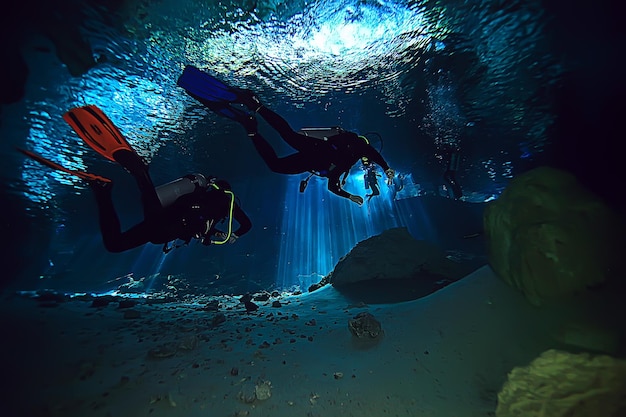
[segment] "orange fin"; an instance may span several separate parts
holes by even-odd
[[[95,105],[86,105],[88,106],[77,107],[70,110],[63,115],[63,118],[74,130],[90,147],[103,156],[111,161],[115,161],[113,155],[116,151],[124,149],[134,152],[131,146],[111,120]]]
[[[89,181],[98,181],[106,183],[112,182],[110,179],[94,174],[86,172],[68,169],[37,154],[30,151],[19,148],[17,150],[32,159],[40,163],[53,169],[61,171],[72,175],[84,180]]]

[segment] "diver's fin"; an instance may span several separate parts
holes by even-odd
[[[124,149],[133,152],[134,151],[119,130],[114,124],[99,108],[94,105],[88,105],[81,107],[77,107],[70,110],[63,115],[64,119],[85,142],[94,150],[106,158],[112,161],[116,161],[113,156],[116,151]]]
[[[213,76],[191,65],[186,65],[176,84],[181,87],[194,98],[200,98],[212,102],[223,102],[230,103],[239,101],[239,94],[243,91],[229,86]]]
[[[19,148],[17,150],[32,159],[40,163],[53,169],[61,171],[70,174],[79,178],[86,181],[91,182],[95,181],[105,183],[111,183],[112,181],[108,178],[104,177],[94,174],[86,172],[68,169],[37,154],[30,151]]]
[[[184,89],[190,96],[198,101],[206,107],[219,115],[238,122],[245,126],[248,125],[253,117],[250,113],[240,108],[232,106],[233,103],[238,103],[246,105],[252,95],[249,91],[231,87],[209,74],[191,65],[187,65],[178,79],[177,84]]]
[[[194,98],[201,103],[206,107],[219,115],[242,123],[246,120],[253,116],[246,111],[240,108],[235,107],[226,102],[216,102],[210,101],[196,95],[189,93],[190,96]]]
[[[245,126],[246,126],[253,120],[254,116],[250,113],[240,108],[235,107],[226,102],[221,102],[211,101],[195,95],[196,94],[189,93],[189,95],[201,103],[206,107],[217,114],[235,121]]]

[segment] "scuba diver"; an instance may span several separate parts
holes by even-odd
[[[271,170],[276,173],[289,174],[311,173],[328,179],[328,190],[337,195],[351,200],[359,205],[363,205],[363,197],[349,193],[342,189],[351,168],[361,157],[366,157],[382,167],[390,181],[396,174],[376,149],[369,144],[367,138],[337,127],[317,129],[304,129],[298,132],[293,130],[285,119],[260,103],[259,99],[250,91],[230,87],[219,80],[195,67],[187,65],[178,80],[178,84],[191,96],[211,110],[222,116],[227,117],[238,122],[245,128],[257,151]],[[259,134],[255,114],[260,115],[270,126],[278,132],[284,141],[298,152],[279,158],[269,142]],[[244,105],[251,113],[230,105],[235,103]],[[305,188],[308,178],[300,184],[302,192]]]
[[[174,248],[189,244],[192,239],[197,239],[204,245],[232,243],[251,229],[251,221],[238,204],[229,184],[223,180],[198,174],[190,174],[171,182],[155,188],[148,172],[148,165],[133,149],[110,119],[96,106],[91,105],[72,109],[62,116],[83,140],[93,149],[106,158],[119,164],[134,177],[140,191],[143,208],[144,220],[125,231],[121,231],[121,224],[112,200],[112,189],[113,183],[110,179],[86,172],[70,170],[27,150],[17,149],[27,156],[47,166],[76,176],[86,181],[94,193],[98,208],[100,228],[104,245],[108,251],[118,253],[141,246],[147,243],[163,244],[163,250],[166,254]],[[228,220],[225,230],[218,229],[217,224]],[[239,228],[233,232],[233,220],[237,221]]]
[[[406,174],[398,174],[393,180],[391,184],[389,184],[392,192],[392,200],[396,200],[397,198],[398,193],[404,189],[405,185],[405,180]]]
[[[366,194],[367,199],[368,203],[374,196],[380,195],[380,190],[378,184],[378,177],[382,177],[382,175],[378,173],[375,164],[371,163],[367,157],[361,157],[362,169],[365,171],[364,176],[365,189],[371,189],[372,194]]]
[[[446,160],[446,169],[443,175],[444,180],[451,190],[453,195],[454,199],[460,199],[463,195],[462,190],[456,178],[456,173],[458,170],[460,159],[459,151],[458,148],[453,147],[447,143],[444,147],[444,156]]]

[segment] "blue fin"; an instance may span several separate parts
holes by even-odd
[[[184,89],[192,97],[201,103],[207,108],[221,116],[231,119],[240,123],[244,123],[249,120],[251,116],[247,111],[230,105],[239,101],[239,95],[242,90],[230,87],[208,73],[204,72],[193,66],[187,65],[176,83]]]
[[[240,123],[244,122],[252,116],[249,113],[242,109],[232,106],[229,102],[221,101],[213,101],[200,97],[188,92],[189,95],[201,103],[210,110],[219,115],[227,118],[231,119]]]
[[[178,79],[177,84],[184,89],[193,97],[197,99],[201,98],[207,101],[216,102],[237,102],[239,90],[231,87],[209,74],[191,65],[187,65]]]
[[[223,116],[241,123],[241,122],[246,120],[250,118],[250,114],[243,110],[233,107],[229,105],[226,105],[222,107],[211,108],[211,110],[222,116]]]

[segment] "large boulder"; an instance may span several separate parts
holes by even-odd
[[[345,256],[340,259],[331,274],[331,282],[333,286],[340,286],[366,280],[412,279],[428,268],[429,261],[442,258],[444,254],[438,247],[428,242],[417,240],[411,236],[406,228],[392,228],[360,242]]]
[[[514,287],[522,291],[532,304],[539,305],[554,297],[576,294],[616,276],[619,268],[619,256],[625,246],[623,235],[623,224],[618,215],[598,198],[581,186],[573,175],[555,168],[541,167],[514,178],[501,196],[486,207],[484,214],[484,231],[487,240],[489,263],[499,277]]]
[[[432,293],[464,277],[487,262],[482,258],[452,256],[433,243],[413,238],[405,227],[388,229],[381,234],[359,242],[348,254],[341,258],[330,275],[324,278],[323,283],[330,283],[346,296],[362,302],[373,303],[388,303],[420,298]]]
[[[535,359],[529,366],[513,368],[498,396],[498,404],[496,410],[496,417],[564,417],[568,416],[585,417],[620,417],[626,415],[626,361],[617,359],[607,355],[576,354],[555,350],[548,350]]]

